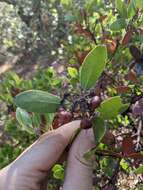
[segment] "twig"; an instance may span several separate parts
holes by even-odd
[[[105,189],[106,186],[110,184],[113,184],[113,181],[115,184],[117,177],[117,175],[119,171],[120,167],[120,163],[121,159],[120,158],[116,164],[115,169],[111,177],[108,181],[108,182],[103,185],[101,189]]]
[[[103,151],[97,150],[95,150],[95,154],[96,154],[100,156],[110,156],[116,158],[123,158],[123,156],[119,153],[114,152],[106,150],[101,150]]]
[[[136,146],[136,150],[138,150],[140,146],[141,134],[142,129],[143,125],[143,116],[140,117],[142,118],[140,118],[137,132],[137,137]]]

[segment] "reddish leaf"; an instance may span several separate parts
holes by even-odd
[[[102,22],[109,16],[105,15],[101,15],[99,18],[99,22]]]
[[[135,72],[134,71],[130,71],[125,77],[125,79],[131,81],[135,83],[137,83],[137,77]]]
[[[85,51],[83,52],[77,51],[76,50],[75,55],[79,63],[82,64],[85,58],[90,51]]]
[[[105,40],[105,41],[107,48],[108,52],[112,54],[115,52],[117,44],[116,45],[116,41],[108,39]]]
[[[103,31],[103,36],[101,36],[101,40],[104,44],[105,43],[106,39],[110,39],[111,35],[112,34],[108,31]]]
[[[132,37],[133,33],[132,30],[128,30],[124,36],[122,40],[121,45],[123,46],[127,45],[130,41]]]
[[[13,87],[11,89],[11,93],[12,97],[14,97],[21,92],[21,90],[17,88]]]
[[[80,14],[83,19],[86,19],[87,18],[87,14],[85,10],[80,10]]]
[[[74,27],[75,27],[75,32],[79,33],[83,31],[83,27],[80,23],[76,23]]]
[[[115,143],[115,138],[113,134],[109,131],[108,130],[102,140],[103,143],[111,146],[114,147]]]
[[[122,145],[122,151],[123,155],[128,157],[130,155],[133,153],[135,153],[133,142],[133,140],[131,136],[130,136],[123,138]]]
[[[89,32],[86,28],[82,28],[84,27],[79,23],[76,23],[75,26],[75,32],[78,34],[89,38],[92,39],[92,35],[91,32]]]
[[[126,93],[131,91],[131,88],[127,86],[118,86],[116,89],[117,93]]]

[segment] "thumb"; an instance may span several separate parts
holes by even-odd
[[[78,120],[77,120],[64,125],[61,127],[57,129],[50,132],[48,132],[43,135],[33,144],[20,155],[15,162],[17,161],[21,163],[21,162],[26,164],[27,166],[31,168],[32,167],[37,169],[38,170],[46,171],[57,161],[64,150],[69,143],[72,137],[73,137],[80,125],[80,121]]]

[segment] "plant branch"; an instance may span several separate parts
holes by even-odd
[[[137,137],[136,146],[136,150],[138,150],[140,146],[141,135],[143,124],[143,116],[141,116],[140,120],[139,118],[139,123],[137,131]]]
[[[119,153],[114,152],[107,150],[95,150],[95,154],[96,154],[100,156],[110,156],[114,158],[123,158],[123,156]]]
[[[117,175],[119,171],[120,167],[120,163],[121,159],[118,159],[118,160],[116,164],[115,169],[112,175],[108,181],[108,182],[103,185],[102,188],[102,189],[106,189],[104,188],[110,184],[113,184],[113,181],[115,183],[117,179]]]

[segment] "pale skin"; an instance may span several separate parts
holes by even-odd
[[[47,190],[48,177],[48,173],[51,168],[59,159],[64,151],[66,147],[71,141],[77,130],[80,126],[80,121],[78,120],[69,123],[51,132],[46,133],[42,136],[34,143],[29,147],[12,163],[0,171],[0,190]],[[84,159],[83,155],[90,149],[95,146],[94,141],[92,129],[88,130],[82,130],[78,135],[74,141],[70,149],[68,157],[68,161],[65,178],[63,186],[63,190],[76,190],[74,189],[83,190],[92,190],[92,161],[88,161]]]

